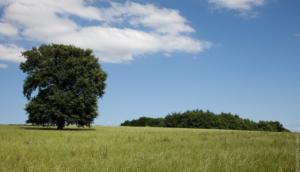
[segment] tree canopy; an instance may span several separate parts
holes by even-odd
[[[243,130],[247,130],[270,131],[279,131],[277,132],[287,131],[280,122],[276,121],[262,121],[256,122],[248,119],[244,119],[238,116],[239,115],[234,115],[230,113],[224,113],[216,114],[212,112],[208,111],[198,110],[191,111],[187,111],[182,113],[172,113],[163,118],[157,118],[141,117],[138,119],[132,120],[130,121],[128,120],[121,124],[121,126],[140,126],[163,127],[186,128],[195,128],[218,129],[222,129]]]
[[[23,52],[26,61],[20,64],[20,69],[27,74],[23,87],[23,93],[29,101],[25,109],[28,114],[28,118],[27,123],[31,123],[37,125],[56,125],[58,129],[63,129],[65,125],[74,124],[78,126],[89,126],[97,115],[97,99],[103,96],[105,87],[105,82],[107,75],[102,69],[96,57],[95,57],[90,49],[82,49],[74,46],[68,45],[50,44],[52,45],[42,45],[39,47]]]

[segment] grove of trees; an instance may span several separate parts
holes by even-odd
[[[29,101],[25,109],[28,114],[28,118],[27,122],[36,125],[52,125],[57,126],[57,129],[63,129],[65,125],[74,124],[78,126],[90,126],[97,114],[97,99],[103,96],[105,87],[106,73],[102,70],[97,58],[93,55],[92,50],[79,48],[69,45],[64,45],[53,44],[49,45],[42,45],[37,48],[23,52],[26,61],[20,64],[20,69],[27,74],[23,87],[23,93]]]
[[[188,128],[195,128],[218,129],[244,130],[270,131],[274,131],[279,132],[288,131],[280,122],[276,121],[262,121],[256,122],[248,119],[244,119],[238,116],[239,115],[234,115],[230,113],[224,113],[216,114],[212,112],[208,111],[198,110],[191,111],[187,111],[182,113],[172,113],[168,115],[164,118],[157,118],[141,117],[138,119],[129,121],[129,119],[120,125],[123,126],[140,126],[163,127]]]

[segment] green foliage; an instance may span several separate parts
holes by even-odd
[[[126,120],[123,124],[123,126],[149,126],[158,127],[162,127],[166,126],[164,124],[164,119],[162,118],[152,118],[146,117],[142,117],[137,120],[134,120],[130,121]]]
[[[141,126],[164,127],[188,128],[198,128],[217,129],[221,129],[244,130],[250,130],[271,131],[276,131],[280,132],[285,131],[289,131],[284,128],[282,124],[277,121],[259,121],[258,123],[250,120],[241,118],[237,115],[229,113],[213,114],[215,113],[208,111],[196,110],[193,111],[188,111],[181,113],[173,113],[168,115],[164,118],[154,118],[142,117],[136,120],[128,121],[128,120],[121,124],[121,126]]]
[[[97,98],[102,97],[104,93],[105,86],[106,74],[101,68],[97,60],[89,49],[85,50],[69,45],[61,45],[53,44],[51,45],[43,45],[38,48],[23,52],[23,56],[26,58],[26,62],[21,63],[20,68],[23,72],[27,74],[27,78],[24,82],[23,93],[29,101],[26,107],[26,110],[29,115],[27,122],[38,125],[55,125],[61,130],[65,125],[74,124],[81,126],[89,126],[97,115]]]

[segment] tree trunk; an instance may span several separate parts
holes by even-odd
[[[58,130],[62,130],[63,129],[65,125],[65,122],[64,118],[59,118],[57,121],[57,128]]]

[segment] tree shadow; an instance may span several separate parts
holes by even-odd
[[[25,130],[29,130],[44,131],[42,130],[49,131],[94,131],[97,129],[93,128],[65,128],[61,130],[56,129],[58,128],[48,127],[40,127],[36,126],[38,127],[30,126],[21,126],[18,128]]]

